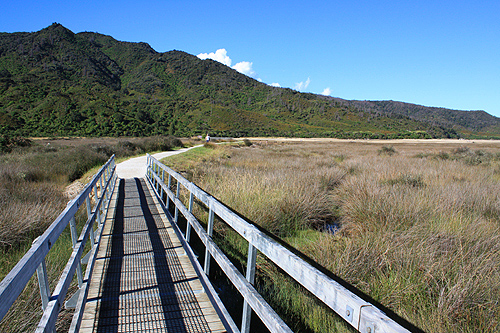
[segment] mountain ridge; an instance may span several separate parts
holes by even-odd
[[[361,109],[369,108],[378,110],[382,112],[391,112],[407,116],[416,119],[430,122],[434,121],[446,126],[459,126],[472,130],[479,131],[491,127],[493,123],[498,123],[498,118],[489,114],[483,110],[462,110],[450,109],[442,107],[437,107],[427,106],[411,103],[390,100],[372,101],[355,101],[347,101],[352,103],[357,107]]]
[[[202,60],[186,52],[174,50],[162,53],[155,51],[149,44],[118,41],[111,36],[93,32],[74,33],[57,22],[37,32],[0,33],[0,134],[27,136],[57,136],[68,135],[121,136],[170,134],[182,136],[197,135],[207,133],[224,136],[267,135],[314,137],[320,136],[357,138],[440,137],[500,137],[500,119],[481,111],[463,111],[429,107],[395,101],[350,101],[339,98],[299,92],[288,88],[272,87],[240,73],[229,67],[210,59]]]

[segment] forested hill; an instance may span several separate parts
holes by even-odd
[[[268,86],[215,61],[203,60],[181,51],[157,52],[145,43],[120,42],[109,36],[88,32],[75,34],[57,23],[35,33],[0,33],[0,135],[23,136],[135,136],[165,134],[185,136],[209,133],[216,136],[327,136],[353,138],[492,136],[500,135],[500,119],[483,113],[427,108],[399,102],[382,102],[350,101]]]
[[[418,120],[446,127],[458,129],[461,133],[483,133],[498,134],[500,126],[500,118],[495,117],[482,110],[466,111],[456,110],[452,110],[444,108],[432,107],[394,101],[348,101],[342,100],[347,104],[362,110],[376,111],[382,114],[398,114]]]

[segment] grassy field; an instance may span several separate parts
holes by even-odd
[[[500,326],[500,143],[492,141],[320,141],[284,142],[252,140],[255,144],[245,143],[223,147],[210,144],[170,158],[166,162],[232,208],[269,230],[369,296],[427,332],[497,332]],[[144,140],[68,139],[34,141],[27,147],[11,147],[0,156],[0,280],[4,277],[26,251],[32,242],[60,213],[69,199],[63,194],[67,185],[102,163],[114,152],[119,156],[129,156],[147,151],[163,150],[162,140],[153,138]],[[342,332],[351,330],[324,307],[305,293],[271,264],[258,257],[258,289],[297,332]],[[41,314],[37,282],[33,277],[26,290],[0,325],[0,332],[32,331]],[[53,286],[71,250],[69,232],[65,232],[46,259]],[[231,258],[244,264],[247,245],[230,230],[218,223],[214,235],[218,242],[231,249]],[[63,330],[71,313],[65,312],[58,327]]]
[[[165,163],[182,172],[198,185],[237,211],[283,239],[335,274],[418,327],[428,332],[497,332],[500,325],[500,143],[492,141],[345,141],[333,140],[326,142],[304,140],[300,142],[255,141],[252,147],[204,148],[209,154],[189,159],[188,167],[177,157],[166,159]],[[292,329],[308,332],[344,331],[349,330],[333,319],[327,311],[283,279],[271,265],[261,260],[258,265],[262,291],[268,294],[267,299],[292,319]],[[221,242],[232,243],[229,247],[240,251],[244,261],[245,245],[220,225],[218,233]]]
[[[71,182],[78,180],[82,183],[87,183],[95,172],[114,154],[119,158],[141,154],[149,151],[168,150],[181,144],[178,139],[169,137],[155,137],[140,139],[49,139],[26,141],[19,145],[14,139],[0,151],[0,281],[4,278],[31,246],[32,241],[44,231],[63,210],[70,199],[66,190]],[[23,293],[0,323],[0,332],[20,332],[33,331],[41,316],[41,303],[36,276],[34,276]],[[64,232],[53,246],[46,259],[50,285],[52,291],[72,251],[69,227]],[[57,328],[64,330],[71,318],[71,312],[64,310]],[[79,232],[86,218],[83,206],[77,220],[77,225]],[[75,288],[68,293],[71,296]]]

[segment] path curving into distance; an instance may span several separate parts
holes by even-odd
[[[116,165],[116,171],[119,178],[127,179],[132,178],[141,178],[145,176],[147,167],[146,165],[147,161],[146,155],[143,156],[135,157],[122,162]],[[185,148],[173,151],[169,151],[153,154],[151,155],[159,160],[166,157],[182,153],[199,146],[194,146],[189,148]]]

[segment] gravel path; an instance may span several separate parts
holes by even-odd
[[[142,156],[129,159],[116,165],[116,171],[119,178],[125,178],[123,179],[132,178],[141,178],[145,176],[146,172],[146,164],[147,160],[146,155]],[[193,146],[195,147],[185,148],[174,151],[168,151],[155,154],[152,154],[152,156],[159,160],[165,157],[174,155],[185,152],[188,150],[199,146]]]

